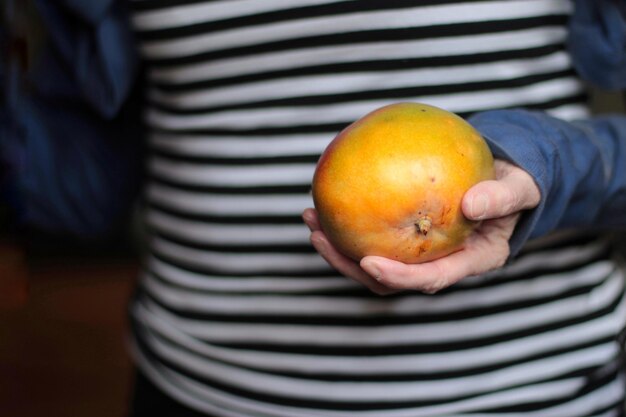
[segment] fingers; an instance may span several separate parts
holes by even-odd
[[[310,238],[312,244],[318,253],[333,267],[341,274],[356,281],[365,286],[373,292],[380,295],[388,295],[396,292],[396,290],[390,289],[379,283],[365,272],[357,263],[337,251],[328,240],[321,230],[321,228],[317,214],[314,209],[308,208],[301,214],[304,221],[312,232]]]
[[[389,288],[378,282],[369,275],[354,261],[338,252],[330,243],[322,232],[318,230],[313,232],[310,239],[314,247],[323,258],[341,274],[358,282],[365,286],[373,292],[380,295],[387,295],[396,292],[394,289]]]
[[[317,214],[316,210],[312,208],[306,208],[302,214],[302,218],[305,223],[312,232],[317,230],[321,230],[321,228]]]
[[[497,180],[483,181],[468,190],[463,199],[462,206],[464,215],[471,220],[482,220],[503,217],[527,209],[535,208],[540,200],[540,190],[530,175],[522,169],[503,161],[498,161],[497,170],[500,176]]]
[[[464,249],[436,260],[420,264],[408,265],[385,258],[372,256],[363,258],[360,266],[385,287],[397,290],[416,290],[430,294],[435,293],[469,276],[478,275],[500,267],[505,263],[509,255],[508,233],[488,234],[477,236],[468,243]],[[488,228],[490,222],[499,222],[500,219],[485,222]],[[500,230],[498,225],[493,228]]]

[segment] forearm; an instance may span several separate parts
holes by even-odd
[[[548,116],[544,113],[519,110],[501,110],[480,113],[471,118],[470,122],[486,137],[495,156],[513,162],[531,174],[541,191],[541,201],[538,207],[524,216],[511,240],[512,254],[516,254],[528,239],[541,236],[555,230],[575,228],[583,230],[598,230],[626,226],[626,116],[608,116],[574,122],[568,122]]]

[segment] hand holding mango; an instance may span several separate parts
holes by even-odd
[[[485,141],[473,127],[457,115],[435,107],[416,103],[399,103],[383,107],[368,114],[343,130],[328,146],[318,162],[313,181],[313,195],[315,210],[307,209],[302,216],[312,231],[311,240],[316,248],[328,262],[342,273],[364,284],[375,292],[383,294],[403,289],[415,289],[427,292],[435,292],[467,276],[481,273],[502,266],[508,255],[508,241],[518,220],[520,210],[537,206],[540,193],[531,177],[524,171],[509,163],[494,159]],[[483,202],[483,207],[476,208],[476,201]]]

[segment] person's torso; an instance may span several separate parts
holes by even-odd
[[[623,325],[622,276],[607,256],[606,242],[584,238],[548,244],[541,250],[529,250],[500,272],[467,279],[435,296],[409,292],[381,298],[333,271],[309,244],[309,233],[300,216],[304,208],[311,207],[310,182],[319,155],[338,131],[373,109],[393,102],[417,100],[467,116],[481,110],[520,107],[543,110],[567,119],[588,115],[584,86],[575,75],[566,45],[570,1],[332,1],[328,0],[274,1],[196,1],[134,0],[133,21],[148,70],[149,182],[146,191],[146,218],[151,237],[142,288],[132,306],[139,362],[146,373],[162,388],[187,405],[221,416],[377,416],[493,415],[582,416],[610,409],[623,397],[623,386],[615,376],[616,334]]]

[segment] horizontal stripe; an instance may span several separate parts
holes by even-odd
[[[223,407],[228,405],[227,409],[241,410],[242,406],[249,413],[256,415],[271,410],[272,416],[350,416],[357,408],[360,415],[383,416],[420,416],[445,415],[456,412],[477,410],[528,401],[559,398],[571,398],[584,382],[582,378],[572,378],[547,382],[511,389],[432,406],[394,410],[384,409],[396,407],[397,403],[376,404],[375,410],[372,403],[343,405],[308,401],[300,402],[289,398],[279,399],[249,392],[245,395],[241,390],[234,390],[235,395],[211,386],[172,370],[160,369],[167,374],[167,378],[160,378],[152,373],[154,369],[147,361],[145,354],[138,352],[142,365],[149,369],[148,371],[162,383],[168,380],[175,382],[173,386],[184,387],[183,395],[196,394],[205,400],[196,402],[200,406],[211,407],[211,404],[219,404]],[[600,395],[585,395],[565,405],[548,411],[548,416],[561,416],[557,413],[569,410],[568,416],[582,416],[599,406],[603,406],[606,400],[614,402],[623,391],[623,381],[615,380],[597,388]],[[326,408],[326,410],[306,410],[310,406]],[[278,401],[272,404],[267,401]]]
[[[412,296],[393,298],[368,299],[348,297],[333,297],[297,295],[245,295],[205,294],[174,288],[164,284],[149,274],[144,279],[146,290],[174,311],[184,311],[242,316],[250,315],[256,318],[263,315],[280,317],[301,316],[330,317],[334,319],[341,317],[352,317],[355,325],[362,319],[369,317],[381,317],[381,324],[387,323],[392,324],[397,319],[403,316],[414,322],[435,320],[436,315],[441,314],[447,317],[453,313],[460,312],[461,319],[479,315],[488,315],[482,312],[470,311],[488,308],[499,307],[504,311],[516,308],[516,303],[544,303],[555,296],[565,298],[567,294],[581,287],[586,294],[590,289],[604,281],[613,270],[613,266],[608,260],[585,267],[573,272],[559,273],[543,276],[540,285],[531,286],[526,282],[514,281],[501,285],[484,289],[459,291],[437,297],[421,296]],[[619,274],[616,280],[623,279]]]
[[[163,92],[156,89],[151,91],[151,99],[156,102],[177,108],[188,108],[230,106],[237,104],[300,97],[306,97],[326,95],[340,95],[357,92],[363,94],[373,91],[382,91],[390,89],[415,88],[426,86],[435,86],[440,89],[444,89],[443,85],[503,80],[511,80],[536,74],[550,74],[571,69],[570,57],[561,51],[550,55],[529,59],[475,64],[442,68],[435,71],[431,68],[424,68],[386,72],[364,72],[295,77],[229,86],[204,90],[199,89],[192,92],[172,93]]]
[[[157,157],[163,160],[169,160],[175,162],[184,162],[208,165],[237,165],[241,166],[246,165],[252,165],[289,164],[296,164],[303,163],[316,164],[319,159],[319,154],[307,155],[290,155],[263,157],[235,157],[227,158],[211,156],[191,155],[183,155],[174,153],[164,152],[157,150],[153,150],[151,157]]]
[[[312,197],[307,193],[296,195],[265,194],[255,195],[247,195],[242,193],[237,195],[221,195],[209,193],[195,193],[156,183],[152,183],[148,189],[147,196],[149,200],[187,213],[196,214],[211,214],[225,217],[232,216],[259,216],[259,217],[275,215],[300,215],[305,208],[313,206]]]
[[[198,395],[190,401],[201,409],[211,409],[211,404],[216,403],[234,410],[245,410],[243,415],[250,415],[244,413],[253,413],[258,416],[263,416],[268,408],[272,410],[272,416],[299,417],[319,417],[323,416],[334,417],[343,417],[352,416],[354,412],[327,411],[322,414],[318,411],[308,410],[304,407],[296,408],[289,408],[282,406],[269,407],[265,404],[248,400],[237,402],[233,402],[229,396],[212,389],[208,389],[193,381],[171,371],[166,371],[167,378],[171,378],[177,383],[171,387],[183,386],[187,391],[180,391],[183,397],[193,394]],[[422,413],[416,409],[391,411],[383,410],[368,411],[364,410],[360,411],[359,415],[382,417],[416,417],[440,415],[452,416],[455,411],[461,412],[467,409],[473,410],[480,409],[483,403],[492,404],[492,403],[513,402],[515,398],[523,398],[532,397],[531,390],[527,388],[483,397],[477,401],[460,401],[445,407],[428,408]],[[598,395],[590,395],[576,399],[573,411],[569,406],[564,410],[560,408],[551,411],[547,417],[566,415],[573,417],[584,415],[577,412],[584,412],[599,402],[597,397],[603,400],[608,397],[614,399],[620,397],[620,384],[614,382],[599,390]],[[561,388],[572,386],[568,382],[564,383],[543,384],[537,388],[545,393],[553,393],[556,384]],[[538,413],[524,416],[542,417],[546,414]],[[173,388],[174,396],[178,398],[177,388]],[[464,417],[471,415],[463,413]],[[558,414],[564,411],[567,414]],[[548,385],[551,389],[546,389]]]
[[[262,276],[272,276],[281,279],[287,279],[295,277],[301,278],[314,277],[319,278],[323,277],[336,278],[338,274],[329,265],[325,264],[305,269],[290,271],[282,269],[273,269],[269,268],[263,271],[243,270],[238,270],[234,268],[220,268],[220,265],[212,265],[206,262],[195,263],[187,262],[185,258],[177,257],[176,254],[172,255],[166,252],[160,251],[149,245],[148,250],[149,255],[181,270],[187,271],[192,273],[210,276],[220,276],[226,278],[240,278],[244,279]]]
[[[411,9],[377,11],[298,19],[270,24],[226,30],[213,33],[205,33],[176,39],[143,42],[139,49],[145,56],[151,58],[169,58],[243,47],[265,43],[274,43],[287,39],[291,40],[299,38],[328,35],[336,37],[338,33],[370,31],[380,29],[403,29],[422,26],[447,25],[458,23],[480,22],[484,26],[484,22],[491,22],[558,14],[567,14],[571,8],[569,2],[549,2],[533,3],[512,0],[504,2],[493,1],[437,6],[418,7]],[[506,2],[506,7],[501,6]],[[275,50],[277,45],[272,45]]]
[[[466,93],[474,94],[478,91],[497,91],[507,89],[519,89],[544,82],[552,82],[559,79],[565,79],[576,74],[572,69],[556,73],[538,74],[520,78],[480,82],[471,82],[438,86],[428,86],[382,89],[378,86],[374,89],[351,93],[316,95],[312,95],[301,97],[290,97],[264,101],[250,101],[229,105],[186,108],[158,103],[150,101],[150,106],[154,109],[172,115],[210,115],[211,113],[242,110],[256,111],[276,107],[335,105],[342,103],[355,102],[367,100],[386,100],[407,101],[407,97],[430,97],[437,94],[458,95]],[[507,104],[511,106],[516,104]]]
[[[283,10],[287,7],[282,0],[265,0],[261,2],[254,0],[230,0],[227,5],[221,2],[208,2],[174,5],[158,8],[150,2],[144,2],[151,5],[153,10],[137,11],[133,14],[132,23],[135,28],[142,31],[147,30],[189,25],[205,22],[227,19],[249,15],[258,15],[262,13],[274,12],[279,10]],[[336,0],[298,0],[298,7],[336,3]],[[288,5],[289,11],[294,5]]]
[[[302,124],[287,126],[259,126],[251,128],[230,127],[226,128],[192,128],[188,129],[176,128],[176,132],[180,134],[232,136],[237,137],[252,135],[289,135],[301,133],[309,134],[322,132],[331,135],[335,135],[355,120],[351,119],[340,122],[326,123],[310,123],[306,121]],[[503,107],[494,106],[483,109],[481,111],[523,107],[527,109],[542,110],[557,117],[565,116],[567,121],[574,117],[589,117],[589,108],[584,104],[589,96],[583,88],[579,93],[547,99],[533,103],[513,103],[509,106]],[[475,111],[458,111],[452,110],[464,119],[470,117]],[[172,133],[172,131],[158,126],[150,126],[155,131]],[[410,97],[402,101],[423,101],[423,97]],[[378,103],[382,106],[391,102]]]
[[[333,292],[324,294],[328,296],[333,295],[339,288],[349,292],[351,296],[374,296],[367,291],[356,291],[364,287],[348,279],[336,275],[332,276],[288,276],[278,277],[262,276],[223,276],[196,272],[173,265],[153,257],[147,264],[148,270],[170,285],[182,288],[188,288],[197,293],[202,291],[243,293],[252,294],[266,291],[273,294],[298,290],[319,291],[328,290]],[[603,263],[605,246],[593,243],[585,246],[577,246],[540,253],[526,255],[517,263],[513,263],[498,272],[478,277],[469,277],[452,287],[441,292],[439,296],[452,292],[456,289],[460,291],[498,285],[506,282],[528,280],[538,277],[543,274],[553,274],[569,270],[573,271],[591,263]]]
[[[566,39],[567,32],[561,27],[555,26],[497,33],[423,40],[413,40],[319,47],[292,51],[279,51],[214,61],[180,64],[163,68],[155,67],[149,71],[149,76],[152,81],[166,81],[170,83],[195,81],[235,76],[327,64],[333,64],[377,60],[410,59],[430,57],[469,56],[480,53],[532,48],[560,43]]]
[[[226,74],[222,77],[186,81],[172,80],[151,80],[151,85],[163,92],[180,92],[201,90],[241,84],[253,83],[265,80],[283,79],[287,78],[350,73],[355,74],[363,72],[377,72],[382,73],[424,68],[429,68],[436,70],[453,66],[473,65],[478,62],[485,63],[512,60],[532,59],[564,51],[567,47],[561,42],[533,47],[510,50],[503,50],[465,55],[440,56],[391,59],[366,60],[331,63],[323,63],[319,65],[311,65],[257,72],[239,74]],[[152,68],[164,69],[162,64],[153,64]],[[337,57],[342,61],[346,57]]]
[[[594,290],[592,299],[587,293],[559,301],[555,301],[517,311],[513,311],[449,322],[443,322],[381,326],[348,326],[288,324],[206,322],[181,318],[150,302],[151,309],[186,333],[196,338],[214,343],[267,343],[273,345],[345,346],[378,347],[418,344],[426,346],[430,344],[447,344],[451,346],[456,342],[467,343],[472,340],[486,340],[492,336],[510,334],[575,318],[585,321],[592,319],[594,313],[610,307],[622,296],[618,293],[623,287],[622,276],[614,275],[602,285]],[[620,301],[618,309],[622,315],[625,311],[624,301]]]
[[[227,292],[232,293],[307,293],[323,291],[335,291],[340,289],[360,287],[354,282],[343,277],[335,276],[323,276],[319,277],[309,276],[305,278],[293,276],[288,277],[260,276],[226,276],[202,274],[176,267],[154,257],[149,257],[147,261],[147,267],[149,271],[165,279],[170,283],[181,287],[192,288],[196,291]]]
[[[300,106],[332,104],[378,99],[390,99],[403,100],[408,97],[422,97],[443,94],[447,95],[468,93],[472,94],[478,91],[497,91],[503,89],[518,89],[531,85],[563,78],[571,77],[575,73],[569,69],[562,72],[537,74],[519,78],[489,81],[465,82],[454,84],[423,86],[408,86],[401,88],[382,89],[387,84],[383,81],[368,89],[360,87],[358,92],[342,92],[335,94],[326,94],[299,96],[292,96],[264,101],[244,100],[243,102],[226,105],[219,104],[215,106],[210,102],[208,106],[194,107],[179,106],[177,102],[173,104],[164,104],[157,102],[151,102],[152,108],[171,114],[208,114],[214,112],[218,112],[248,109],[253,111],[265,108],[291,106]]]
[[[201,115],[173,115],[152,108],[148,114],[148,121],[153,126],[165,129],[208,129],[215,128],[239,130],[249,128],[293,126],[299,124],[321,124],[338,123],[347,124],[384,105],[392,104],[395,100],[365,100],[356,102],[315,106],[281,107],[253,110],[236,110],[210,113]],[[523,87],[439,95],[418,97],[406,97],[407,101],[423,102],[454,112],[477,111],[497,107],[522,106],[547,100],[579,94],[585,90],[580,81],[574,78],[563,78],[541,82]]]
[[[190,184],[226,186],[236,187],[259,186],[293,185],[310,184],[312,179],[316,163],[294,163],[286,164],[247,166],[209,166],[201,164],[193,164],[186,162],[181,163],[154,156],[149,160],[149,168],[152,173],[178,181]]]
[[[361,380],[353,382],[320,381],[262,373],[228,365],[197,356],[148,335],[145,341],[156,354],[191,373],[221,384],[236,386],[239,390],[261,391],[268,395],[283,396],[286,392],[291,399],[316,400],[327,402],[359,402],[364,409],[369,403],[392,402],[387,408],[402,407],[397,402],[417,403],[435,403],[517,386],[555,378],[576,370],[598,367],[614,358],[617,353],[617,346],[608,344],[589,348],[548,358],[540,359],[477,375],[439,380],[390,382],[369,382]]]
[[[362,376],[379,380],[381,375],[405,381],[407,377],[417,379],[449,378],[453,375],[470,375],[492,368],[509,364],[523,363],[527,358],[540,358],[608,342],[615,343],[614,334],[615,328],[623,325],[624,319],[614,316],[605,316],[579,325],[539,334],[520,339],[456,351],[384,356],[357,357],[353,356],[320,356],[283,352],[259,351],[222,347],[201,342],[185,334],[169,323],[151,314],[150,310],[139,305],[134,308],[134,317],[158,337],[165,338],[185,349],[209,359],[267,372],[307,375],[313,378],[320,378],[320,375],[332,375],[349,379],[358,379]]]
[[[239,274],[252,273],[256,274],[285,273],[295,274],[306,271],[317,271],[329,269],[328,265],[317,253],[303,254],[261,253],[242,253],[193,249],[155,237],[151,241],[151,249],[157,253],[161,253],[182,263],[192,266],[197,266],[227,273]]]
[[[145,204],[145,208],[158,211],[172,216],[195,221],[214,223],[218,223],[227,225],[231,224],[244,225],[248,224],[267,225],[300,225],[304,222],[300,213],[288,215],[239,215],[228,212],[223,214],[200,213],[192,213],[179,210],[175,208],[166,207],[153,201],[150,201]]]
[[[222,296],[208,295],[196,296],[169,288],[159,281],[155,275],[150,275],[143,282],[147,296],[164,308],[180,317],[200,321],[228,323],[261,323],[287,325],[341,326],[366,327],[427,324],[443,322],[460,322],[471,319],[526,309],[536,306],[579,296],[596,290],[605,276],[594,277],[597,282],[561,288],[548,288],[545,295],[529,297],[529,291],[520,290],[516,297],[510,297],[507,303],[474,303],[463,297],[457,297],[459,304],[454,308],[444,309],[440,307],[440,303],[429,303],[427,298],[422,304],[426,306],[435,306],[430,309],[415,308],[414,311],[403,311],[402,306],[420,302],[420,296],[399,297],[379,302],[371,297],[350,297],[338,295],[320,303],[316,310],[314,302],[325,297],[312,295],[281,296],[269,295]],[[260,308],[256,314],[245,303],[245,299]],[[270,305],[271,300],[286,306],[274,306]],[[298,301],[302,304],[302,309],[297,308]],[[613,275],[612,279],[621,280]],[[346,306],[341,305],[342,300]]]
[[[252,224],[240,225],[225,225],[185,220],[152,210],[147,211],[147,222],[153,229],[171,236],[177,237],[185,241],[223,246],[236,245],[245,245],[249,246],[260,245],[309,245],[309,238],[310,232],[303,222],[296,225],[283,225],[278,228],[274,225],[256,225]]]
[[[225,7],[219,3],[211,3],[187,5],[179,4],[174,6],[158,8],[154,5],[147,11],[137,11],[133,16],[133,24],[140,32],[141,39],[164,39],[203,33],[292,20],[302,16],[313,17],[351,14],[373,10],[400,9],[415,6],[415,2],[411,0],[371,0],[355,2],[349,1],[343,1],[311,0],[300,2],[296,5],[287,5],[283,2],[277,2],[267,1],[262,3],[243,1],[232,1],[233,5]],[[447,3],[464,3],[453,0],[421,0],[419,6],[440,5]]]
[[[173,133],[153,133],[150,138],[150,146],[170,155],[178,155],[221,158],[261,158],[284,157],[302,155],[320,155],[334,136],[330,134],[307,134],[276,136],[249,136],[244,138],[207,135],[188,135]]]

